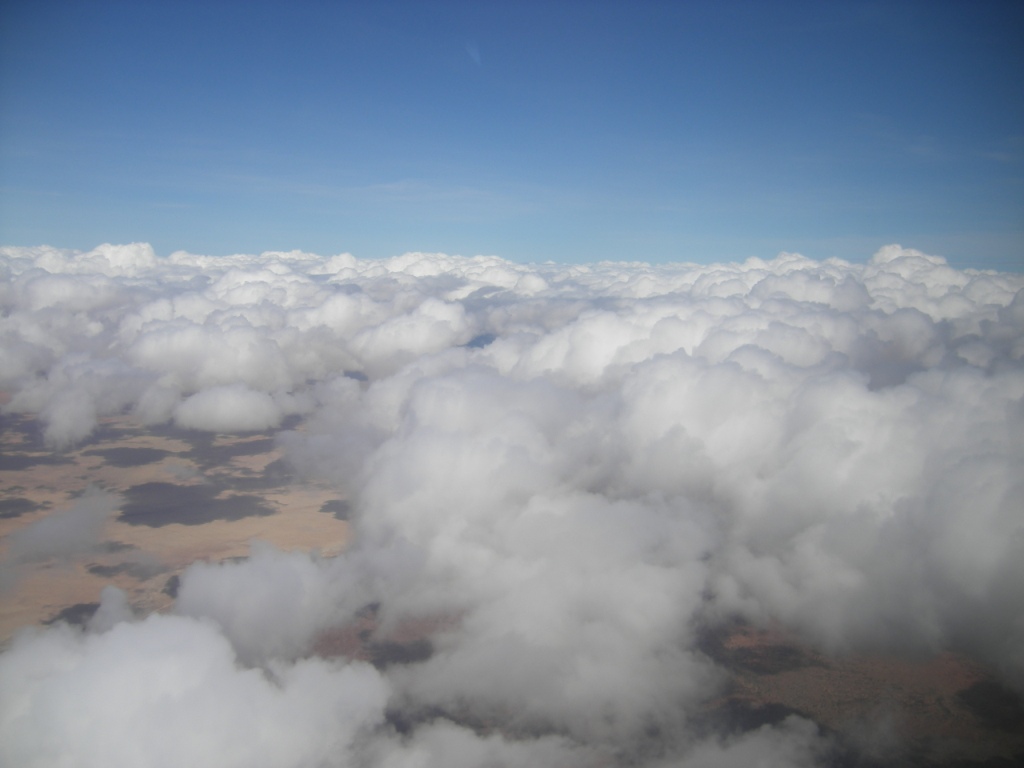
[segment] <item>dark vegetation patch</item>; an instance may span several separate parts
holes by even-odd
[[[180,577],[176,574],[169,577],[162,591],[163,593],[168,595],[173,598],[177,597],[180,586]]]
[[[279,427],[278,426],[274,432],[294,430],[300,426],[303,420],[302,416],[298,414],[293,414],[284,417]]]
[[[99,544],[99,550],[104,553],[116,553],[134,549],[133,546],[114,540],[109,540]]]
[[[332,500],[326,502],[321,506],[320,511],[326,513],[332,514],[337,519],[345,521],[350,520],[351,508],[351,504],[346,500]]]
[[[19,434],[22,439],[18,446],[19,450],[27,452],[40,452],[48,450],[44,443],[42,432],[35,417],[23,414],[10,413],[8,414],[0,414],[0,432],[11,434]]]
[[[86,444],[93,445],[122,440],[126,438],[143,434],[147,431],[147,427],[129,420],[120,420],[116,422],[101,421],[88,436]]]
[[[802,713],[797,710],[779,703],[760,703],[734,697],[728,699],[715,713],[716,726],[728,733],[744,733],[766,726],[774,726],[779,724],[789,716],[796,715],[807,718],[806,714]]]
[[[227,464],[235,457],[255,455],[267,452],[274,448],[274,438],[270,436],[263,437],[224,444],[215,444],[215,435],[210,433],[190,431],[173,435],[178,439],[187,441],[191,448],[186,456],[205,468],[217,467]]]
[[[49,619],[42,623],[50,625],[60,622],[65,622],[72,625],[83,626],[96,612],[101,604],[94,602],[87,603],[79,603],[66,607]]]
[[[162,568],[157,565],[132,562],[109,565],[96,564],[88,567],[88,572],[106,579],[124,573],[140,580],[146,580],[161,572]]]
[[[106,463],[112,466],[122,468],[141,466],[158,462],[171,455],[170,451],[159,449],[142,447],[138,448],[126,447],[92,449],[84,452],[85,455],[94,455],[102,457]]]
[[[201,442],[210,443],[214,436],[210,433],[186,429],[178,426],[172,422],[155,424],[148,427],[148,433],[158,437],[176,440],[180,440],[188,443],[194,447],[194,443]]]
[[[366,604],[356,612],[355,616],[359,618],[366,618],[374,620],[378,617],[381,607],[381,603],[378,601],[374,601]]]
[[[39,454],[35,453],[5,453],[0,455],[0,471],[22,471],[36,466],[51,465],[64,465],[74,463],[71,459],[65,456],[52,453]]]
[[[5,519],[18,517],[24,514],[47,508],[47,505],[41,504],[34,502],[28,498],[18,498],[0,499],[0,519]]]
[[[205,449],[202,458],[212,460],[219,464],[226,463],[235,457],[256,455],[274,450],[275,442],[274,438],[270,436],[219,445],[210,445]]]
[[[389,707],[385,712],[385,722],[397,733],[402,736],[410,736],[416,728],[425,723],[440,719],[447,719],[447,713],[436,707],[432,707],[420,712],[412,713],[404,709],[396,707]]]
[[[261,472],[253,472],[244,470],[239,474],[235,472],[228,474],[218,474],[217,479],[233,490],[250,491],[256,491],[276,488],[289,484],[293,478],[293,473],[288,463],[281,458],[269,463]]]
[[[1013,757],[1003,758],[999,757],[986,760],[958,760],[951,762],[942,763],[942,768],[1020,768],[1024,767],[1024,754],[1020,754]],[[925,763],[918,763],[923,768],[929,768]],[[879,768],[888,768],[888,766],[879,766]],[[875,766],[870,766],[867,768],[875,768]],[[859,765],[855,768],[861,768]]]
[[[813,665],[818,663],[805,652],[797,647],[786,645],[767,645],[756,647],[744,647],[729,650],[726,654],[727,664],[758,674],[765,675],[774,674]]]
[[[265,516],[274,514],[275,510],[260,498],[252,495],[234,495],[218,498],[218,489],[210,485],[181,485],[163,482],[150,482],[129,488],[125,493],[126,498],[119,519],[129,524],[159,527],[170,524],[198,525],[218,520],[236,520],[254,516]]]
[[[957,693],[957,698],[962,705],[990,728],[1010,733],[1024,733],[1024,703],[1018,695],[993,680],[982,680]]]
[[[367,648],[373,664],[379,668],[383,668],[395,664],[405,664],[421,662],[429,659],[433,653],[433,645],[429,640],[421,639],[409,642],[377,641],[370,642]]]
[[[185,429],[169,424],[151,428],[151,432],[158,436],[185,442],[190,446],[187,457],[206,467],[225,464],[235,457],[264,453],[274,449],[275,440],[272,433],[264,433],[260,438],[249,433],[249,438],[228,443],[214,444],[218,437],[216,433]]]

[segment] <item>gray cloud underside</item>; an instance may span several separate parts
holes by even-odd
[[[242,564],[195,564],[183,575],[175,615],[135,619],[107,592],[99,622],[83,633],[59,627],[24,635],[0,658],[0,756],[16,765],[279,765],[442,766],[751,765],[815,765],[825,758],[825,738],[800,718],[731,738],[700,738],[688,723],[723,677],[696,645],[700,628],[732,617],[781,622],[825,651],[956,649],[987,663],[1010,685],[1024,691],[1024,275],[952,270],[940,259],[889,245],[863,266],[791,255],[730,265],[519,265],[493,258],[414,254],[381,261],[287,253],[212,258],[180,253],[158,259],[145,244],[74,253],[45,248],[0,250],[0,386],[13,393],[7,410],[40,414],[49,444],[59,448],[85,440],[103,415],[130,412],[143,422],[225,432],[271,429],[293,415],[307,416],[305,429],[280,434],[290,462],[348,498],[355,535],[352,550],[332,561],[260,547]],[[445,616],[426,660],[385,667],[308,658],[318,633],[354,620],[367,604],[379,604],[381,630]],[[46,530],[25,533],[18,545],[27,553],[63,552],[64,519],[50,545]],[[402,733],[385,722],[396,711],[413,724]]]

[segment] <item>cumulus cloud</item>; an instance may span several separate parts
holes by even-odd
[[[266,663],[275,658],[295,659],[308,651],[315,633],[333,622],[344,599],[345,580],[332,572],[332,563],[311,558],[303,553],[283,553],[265,544],[255,543],[249,559],[241,562],[220,564],[196,563],[182,575],[175,608],[179,614],[210,620],[218,624],[241,658],[251,663]]]
[[[56,447],[82,441],[104,414],[130,412],[146,422],[228,432],[275,428],[291,413],[306,416],[303,427],[278,436],[288,458],[306,476],[331,485],[351,506],[353,544],[331,561],[261,546],[244,563],[194,564],[184,574],[174,615],[135,621],[113,595],[91,635],[63,629],[27,636],[2,657],[27,710],[8,693],[0,723],[36,723],[17,742],[24,764],[46,763],[46,739],[79,737],[42,703],[71,690],[100,709],[102,699],[140,706],[140,722],[156,712],[158,698],[144,698],[124,675],[137,655],[151,675],[170,664],[168,638],[179,637],[174,663],[193,687],[165,695],[173,727],[189,728],[194,714],[249,698],[262,703],[225,727],[239,734],[256,721],[294,726],[308,743],[280,738],[279,765],[813,765],[826,761],[827,741],[810,721],[795,718],[743,734],[703,735],[692,723],[699,709],[720,691],[724,673],[698,646],[701,630],[736,618],[779,623],[824,652],[960,650],[1024,691],[1024,275],[952,270],[941,258],[890,245],[862,265],[790,254],[768,261],[702,266],[617,264],[526,266],[488,257],[409,254],[380,262],[288,252],[216,259],[183,253],[156,259],[147,246],[105,246],[83,255],[50,249],[2,249],[4,385],[14,393],[7,410],[39,413]],[[310,658],[330,632],[365,635],[345,646],[426,643],[426,649],[379,671]],[[98,737],[79,764],[119,764]],[[34,653],[40,673],[24,681],[13,672]],[[131,637],[133,650],[119,668],[111,649]],[[114,712],[97,711],[102,728],[125,725]],[[139,750],[167,737],[138,729]],[[195,741],[215,754],[223,747],[212,734]],[[258,739],[238,745],[238,765]]]
[[[229,642],[211,625],[185,617],[153,615],[140,622],[119,622],[103,633],[83,634],[65,625],[20,636],[0,658],[0,753],[3,764],[26,766],[145,766],[168,765],[227,766],[349,766],[357,736],[381,722],[388,686],[374,669],[365,663],[339,664],[311,659],[265,671],[239,666]]]
[[[175,422],[182,427],[217,432],[232,432],[264,430],[278,425],[282,415],[281,410],[270,395],[264,392],[254,391],[243,385],[225,385],[205,389],[187,398],[175,408]]]

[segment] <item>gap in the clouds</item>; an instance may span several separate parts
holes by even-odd
[[[342,626],[323,631],[312,642],[312,653],[325,658],[344,658],[368,661],[381,670],[390,666],[423,662],[430,658],[434,652],[433,637],[436,633],[450,629],[458,623],[455,617],[412,618],[403,620],[385,632],[381,631],[379,614],[382,606],[378,603],[371,603],[359,609],[351,621]]]
[[[8,608],[0,625],[0,643],[5,643],[17,625],[48,622],[84,623],[89,616],[60,612],[93,603],[104,584],[123,589],[141,616],[171,608],[177,576],[195,560],[231,561],[249,557],[249,541],[259,539],[335,555],[348,539],[347,503],[336,491],[300,481],[276,444],[280,430],[234,435],[208,433],[165,425],[146,426],[127,416],[103,417],[94,433],[80,445],[59,450],[45,445],[36,415],[4,413],[0,438],[0,541],[20,531],[37,529],[59,519],[71,533],[77,523],[66,515],[88,494],[89,487],[107,489],[120,500],[101,531],[67,544],[59,554],[0,560],[0,579]],[[300,418],[287,417],[283,427],[299,428]]]
[[[695,723],[711,732],[745,732],[768,725],[777,725],[793,714],[812,720],[833,740],[833,753],[828,765],[946,764],[954,741],[963,759],[976,766],[1005,766],[1004,757],[996,757],[970,745],[987,744],[1004,755],[1019,752],[1024,715],[1020,699],[998,683],[992,672],[967,657],[949,652],[918,655],[894,655],[884,652],[827,654],[806,644],[798,635],[776,622],[754,624],[742,619],[731,619],[705,628],[700,635],[699,648],[731,675],[723,695],[711,701]]]
[[[736,619],[704,627],[699,636],[698,647],[711,658],[731,668],[759,675],[771,675],[809,667],[827,668],[827,663],[822,655],[800,645],[794,636],[783,631],[779,627],[755,628],[745,621]]]

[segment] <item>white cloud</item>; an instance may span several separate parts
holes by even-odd
[[[183,617],[153,615],[141,622],[120,622],[101,634],[82,634],[62,624],[39,633],[22,635],[0,659],[0,763],[22,766],[70,766],[122,768],[167,765],[269,767],[350,765],[356,736],[381,722],[388,687],[373,668],[361,663],[341,665],[313,659],[276,667],[269,672],[238,666],[231,645],[209,624]]]
[[[152,270],[157,264],[157,258],[153,249],[148,243],[135,243],[124,245],[114,245],[107,243],[98,246],[89,252],[80,253],[43,247],[39,249],[24,249],[34,256],[33,262],[35,266],[51,273],[93,274],[130,277]]]
[[[196,563],[186,570],[181,579],[175,610],[182,615],[206,618],[216,622],[242,659],[250,663],[266,663],[275,658],[295,659],[309,652],[315,633],[336,622],[344,602],[342,595],[345,585],[337,572],[332,573],[328,561],[311,560],[306,554],[280,552],[267,545],[255,544],[250,559],[239,563]]]
[[[532,266],[417,252],[378,262],[298,253],[149,259],[144,250],[79,254],[36,249],[4,249],[1,336],[12,409],[40,413],[55,446],[83,440],[103,414],[132,410],[144,421],[226,432],[274,428],[290,413],[309,414],[305,428],[279,437],[293,464],[352,500],[352,550],[331,562],[259,548],[245,564],[195,564],[182,579],[177,618],[131,625],[110,596],[110,632],[210,632],[245,664],[300,669],[319,632],[349,623],[366,604],[379,603],[379,637],[418,621],[439,622],[429,659],[386,668],[391,707],[407,723],[404,735],[382,727],[369,736],[361,759],[369,766],[584,764],[605,760],[660,765],[815,764],[824,744],[812,724],[797,719],[730,739],[697,740],[687,722],[720,681],[720,671],[696,649],[696,628],[725,616],[779,621],[822,649],[962,650],[999,671],[1006,682],[1024,690],[1024,631],[1016,601],[1024,590],[1024,534],[1017,499],[1024,495],[1024,276],[954,270],[936,257],[889,245],[864,265],[787,255],[740,264]],[[235,677],[216,677],[230,705]]]
[[[174,409],[175,421],[179,426],[199,430],[220,432],[258,431],[277,426],[282,418],[282,412],[271,396],[263,392],[254,391],[240,384],[209,387],[189,397]]]

